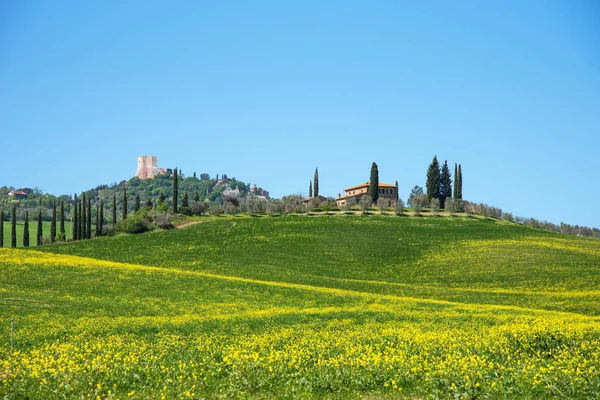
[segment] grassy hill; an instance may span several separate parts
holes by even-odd
[[[419,398],[429,395],[435,398],[592,398],[600,396],[600,241],[556,234],[499,221],[473,218],[370,216],[302,216],[278,217],[204,217],[184,229],[39,247],[41,251],[4,249],[0,253],[0,394],[13,398],[79,398],[83,395],[103,398]],[[15,315],[15,350],[10,350],[10,317]]]
[[[37,219],[29,220],[30,246],[34,247],[38,244],[36,242],[37,226]],[[11,223],[5,221],[3,230],[4,242],[4,247],[10,247],[11,241]],[[23,241],[24,221],[17,221],[16,225],[17,247],[23,247]],[[42,221],[43,237],[48,239],[50,236],[51,221]],[[65,221],[65,231],[68,239],[71,235],[71,226],[69,221]],[[59,222],[57,222],[57,233],[60,229]]]

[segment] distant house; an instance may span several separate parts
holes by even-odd
[[[22,199],[27,197],[27,193],[21,190],[11,190],[8,192],[8,196],[14,196],[14,198],[18,199]]]
[[[367,194],[370,184],[369,182],[363,184],[352,187],[345,189],[345,196],[338,195],[336,202],[338,206],[342,206],[346,204],[347,200],[353,198],[356,202],[360,201],[363,196]],[[398,193],[398,188],[396,185],[381,183],[380,182],[378,186],[379,190],[379,198],[386,198],[396,202]]]

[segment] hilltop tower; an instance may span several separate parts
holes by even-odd
[[[166,170],[158,168],[157,163],[157,156],[138,156],[138,166],[136,174],[136,177],[140,179],[144,179],[153,178],[155,175],[166,172],[164,171]]]

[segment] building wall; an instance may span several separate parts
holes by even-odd
[[[157,156],[138,156],[138,166],[136,174],[136,178],[143,179],[153,178],[158,170],[157,163]]]

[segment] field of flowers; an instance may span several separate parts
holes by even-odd
[[[513,225],[470,218],[305,217],[215,218],[181,230],[101,239],[73,244],[42,246],[41,251],[0,249],[0,398],[15,399],[308,398],[466,398],[600,398],[600,244],[595,240],[567,237]],[[15,318],[14,343],[11,349],[11,318]]]

